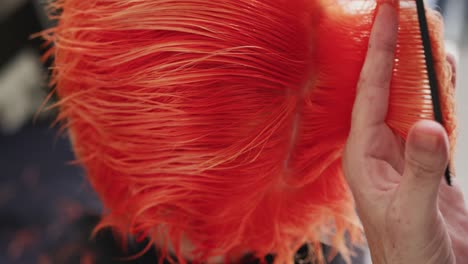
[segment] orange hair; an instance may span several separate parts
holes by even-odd
[[[47,40],[54,44],[48,55],[54,54],[53,83],[59,96],[59,119],[71,133],[78,161],[85,167],[89,179],[107,209],[99,228],[111,226],[125,236],[129,234],[166,242],[157,245],[165,252],[171,244],[179,261],[184,262],[180,249],[183,238],[192,242],[194,262],[202,262],[213,256],[226,255],[228,261],[239,252],[251,251],[259,257],[274,252],[277,263],[291,263],[293,254],[305,241],[317,246],[325,239],[349,260],[347,236],[355,243],[361,241],[361,228],[355,213],[352,199],[341,170],[341,155],[350,127],[350,119],[360,72],[367,50],[367,45],[377,6],[373,1],[306,0],[59,0],[50,5],[59,11],[58,25],[44,34]],[[399,37],[391,90],[388,124],[403,138],[416,120],[434,118],[415,5],[409,1],[401,1]],[[453,140],[455,128],[450,68],[445,60],[441,18],[431,12],[429,19],[446,127]],[[350,8],[360,3],[360,8]]]

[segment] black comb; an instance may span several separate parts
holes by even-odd
[[[430,35],[427,22],[425,5],[423,0],[416,0],[417,9],[419,22],[425,57],[426,65],[431,92],[434,114],[435,120],[444,126],[444,122],[441,107],[439,90],[437,77],[436,72],[434,68],[434,59],[430,39]],[[448,165],[445,172],[445,178],[448,185],[452,187],[452,182],[450,168]]]

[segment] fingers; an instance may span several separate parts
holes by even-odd
[[[395,7],[389,4],[382,4],[379,9],[372,31],[369,43],[368,53],[361,74],[357,90],[357,95],[353,111],[353,128],[359,128],[360,132],[368,126],[384,122],[387,114],[388,107],[389,89],[392,76],[398,32],[398,13]]]
[[[452,76],[451,83],[454,89],[456,88],[457,74],[457,69],[456,64],[457,66],[456,58],[451,54],[447,54],[446,59],[449,64],[451,68]]]
[[[458,183],[456,178],[452,179],[454,185],[450,186],[442,182],[439,191],[438,204],[439,202],[439,208],[441,212],[448,221],[449,226],[451,224],[450,222],[454,220],[459,220],[452,217],[455,215],[462,215],[464,219],[468,218],[468,212],[466,207],[465,200],[463,192]]]
[[[439,187],[446,168],[448,163],[449,153],[449,148],[448,137],[443,127],[435,121],[419,121],[411,130],[408,136],[406,147],[405,160],[406,158],[405,169],[399,191],[404,199],[403,203],[410,208],[414,208],[416,213],[422,217],[426,217],[432,213],[437,212],[437,202]]]

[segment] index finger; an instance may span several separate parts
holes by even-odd
[[[398,13],[395,6],[388,4],[382,4],[379,8],[377,16],[370,36],[368,52],[366,58],[360,77],[357,89],[357,94],[353,111],[352,128],[359,128],[360,131],[365,128],[383,123],[385,121],[388,110],[389,90],[392,76],[398,32]]]

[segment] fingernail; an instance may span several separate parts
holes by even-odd
[[[438,150],[439,144],[439,140],[437,136],[435,135],[426,134],[422,134],[417,136],[416,137],[414,142],[417,149],[417,150],[425,152],[434,152]]]
[[[377,12],[377,16],[379,21],[375,21],[378,23],[380,22],[385,29],[396,33],[397,35],[399,23],[399,13],[397,8],[398,4],[399,1],[395,1],[387,0],[385,1],[381,1],[382,4],[380,4]]]

